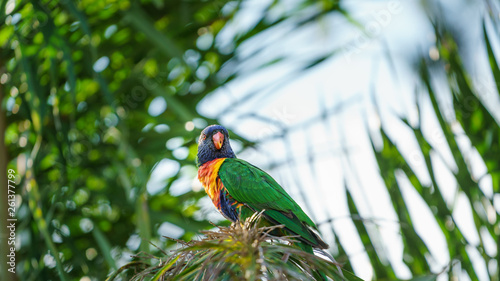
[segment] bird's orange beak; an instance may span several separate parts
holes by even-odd
[[[215,148],[219,150],[222,146],[224,141],[224,136],[221,132],[217,132],[214,136],[213,134],[213,142],[215,146]]]

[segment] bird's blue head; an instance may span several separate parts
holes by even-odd
[[[236,157],[230,145],[229,138],[229,134],[227,130],[221,125],[210,125],[203,130],[199,138],[198,145],[197,161],[198,167],[209,161],[219,158],[236,158]]]

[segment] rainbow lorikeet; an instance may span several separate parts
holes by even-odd
[[[300,207],[272,177],[262,170],[241,159],[237,159],[230,145],[228,131],[221,125],[212,125],[205,128],[200,135],[197,158],[198,164],[198,178],[217,209],[224,217],[233,222],[237,221],[241,218],[243,220],[255,213],[264,210],[263,217],[269,225],[284,225],[281,235],[296,235],[299,242],[297,246],[308,252],[313,254],[313,248],[327,249],[328,245],[312,230],[318,230],[315,224]]]

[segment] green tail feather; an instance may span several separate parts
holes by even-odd
[[[314,255],[313,249],[311,245],[304,243],[297,242],[296,245],[305,252],[309,253]],[[313,270],[312,273],[315,280],[319,280],[328,281],[328,279],[326,275],[322,272],[318,270]]]

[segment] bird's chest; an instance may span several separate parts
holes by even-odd
[[[224,161],[224,157],[219,159],[216,159],[206,163],[200,167],[199,166],[198,173],[198,179],[202,184],[206,192],[213,202],[218,209],[220,206],[220,194],[223,186],[218,174],[220,167]]]
[[[206,163],[198,169],[198,179],[202,184],[207,194],[210,198],[217,209],[227,218],[232,221],[237,221],[237,216],[236,209],[242,205],[236,202],[228,193],[218,175],[219,169],[225,159],[216,159]]]

